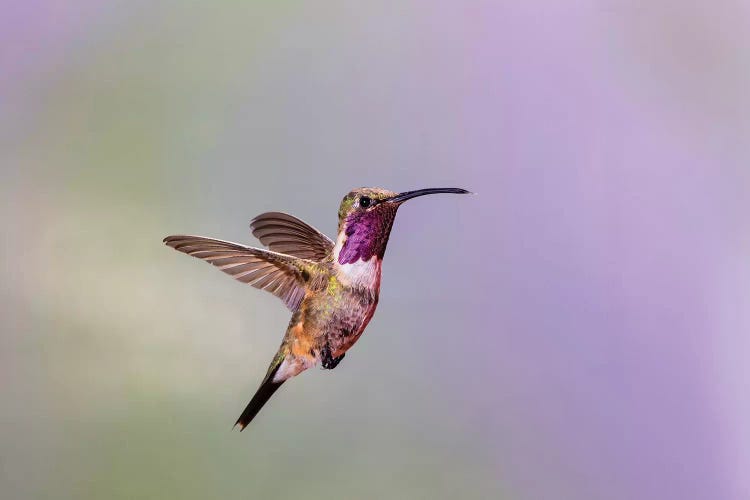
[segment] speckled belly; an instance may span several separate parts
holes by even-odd
[[[332,354],[335,357],[342,355],[359,339],[373,315],[378,304],[374,303],[362,311],[362,315],[356,320],[348,324],[343,324],[338,328],[331,331],[328,336]]]
[[[321,325],[324,333],[322,340],[327,343],[333,356],[337,357],[345,353],[359,338],[372,317],[377,306],[377,297],[371,294],[352,294],[344,300],[337,303],[325,325]]]

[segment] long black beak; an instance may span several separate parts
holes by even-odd
[[[460,188],[430,188],[426,189],[423,189],[411,191],[403,192],[394,196],[386,201],[393,203],[400,203],[413,198],[425,195],[442,193],[463,194],[471,194],[471,192]]]

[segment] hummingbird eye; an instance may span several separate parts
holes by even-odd
[[[371,198],[364,196],[359,199],[359,203],[360,207],[364,208],[368,208],[371,204],[372,202]]]

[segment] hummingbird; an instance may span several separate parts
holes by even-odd
[[[351,191],[342,200],[338,213],[338,233],[335,241],[294,216],[280,212],[269,212],[258,215],[250,223],[251,232],[268,249],[263,249],[201,236],[174,235],[164,238],[163,242],[174,249],[208,262],[239,281],[270,292],[281,299],[293,313],[281,344],[256,392],[236,422],[241,431],[252,421],[264,405],[285,381],[318,364],[325,369],[334,369],[362,334],[376,310],[380,289],[382,260],[398,208],[406,201],[420,196],[441,193],[468,194],[468,190],[457,188],[429,188],[398,193],[379,188],[359,188]]]

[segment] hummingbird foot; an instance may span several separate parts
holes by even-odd
[[[321,362],[323,369],[334,369],[341,361],[345,357],[345,353],[337,357],[333,357],[330,348],[331,347],[327,344],[320,350]]]

